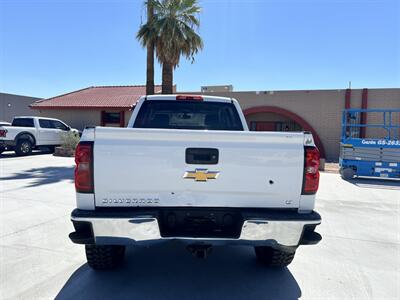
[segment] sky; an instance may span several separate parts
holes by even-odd
[[[338,89],[348,88],[350,80],[352,88],[400,87],[400,0],[200,0],[202,11],[199,16],[201,23],[199,32],[204,42],[204,50],[197,55],[194,63],[183,59],[174,74],[174,81],[179,91],[200,91],[200,86],[232,84],[235,91]],[[0,0],[0,92],[3,92],[47,98],[90,86],[107,85],[133,85],[145,83],[146,52],[134,37],[145,16],[144,1],[121,0]],[[156,84],[161,82],[160,67],[157,63],[155,78]]]

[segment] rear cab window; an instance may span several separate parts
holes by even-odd
[[[34,124],[34,122],[32,118],[17,118],[12,121],[12,126],[17,127],[35,127]]]
[[[205,130],[217,130],[244,131],[243,126],[239,115],[233,103],[229,102],[195,101],[181,100],[183,101],[159,100],[145,100],[141,106],[133,127],[138,128],[180,129]]]

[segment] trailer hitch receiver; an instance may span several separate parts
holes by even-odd
[[[212,245],[200,244],[190,244],[192,245],[188,245],[186,249],[190,252],[192,253],[192,255],[196,257],[201,259],[205,259],[212,251]]]

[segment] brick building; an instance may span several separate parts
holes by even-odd
[[[273,131],[291,131],[306,130],[312,132],[323,157],[330,161],[337,161],[339,154],[339,146],[341,131],[341,121],[342,111],[345,107],[352,108],[400,109],[400,88],[390,88],[388,89],[363,89],[279,91],[217,91],[207,94],[235,98],[239,101],[247,120],[250,130]],[[88,125],[119,126],[126,126],[136,102],[145,92],[145,86],[126,86],[114,87],[93,87],[38,101],[31,105],[40,115],[62,119],[71,126],[81,129]],[[381,122],[373,115],[369,115],[365,121],[371,124]],[[365,136],[373,135],[373,130],[367,129]],[[399,123],[399,118],[397,114],[392,121]],[[156,86],[156,91],[160,93],[160,86]]]

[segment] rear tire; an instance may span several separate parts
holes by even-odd
[[[350,180],[354,178],[355,174],[355,170],[351,168],[346,168],[341,170],[340,171],[341,177],[345,180]]]
[[[15,153],[19,156],[24,156],[29,155],[32,153],[32,149],[33,145],[31,141],[27,139],[21,139],[23,140],[18,140],[15,147]]]
[[[271,247],[265,246],[256,246],[255,249],[256,256],[258,261],[263,265],[269,267],[285,267],[289,265],[293,260],[295,255],[295,251],[291,252],[284,251],[275,249]]]
[[[123,260],[125,251],[125,246],[107,245],[85,245],[85,250],[88,264],[92,269],[99,270],[108,270],[116,268]]]

